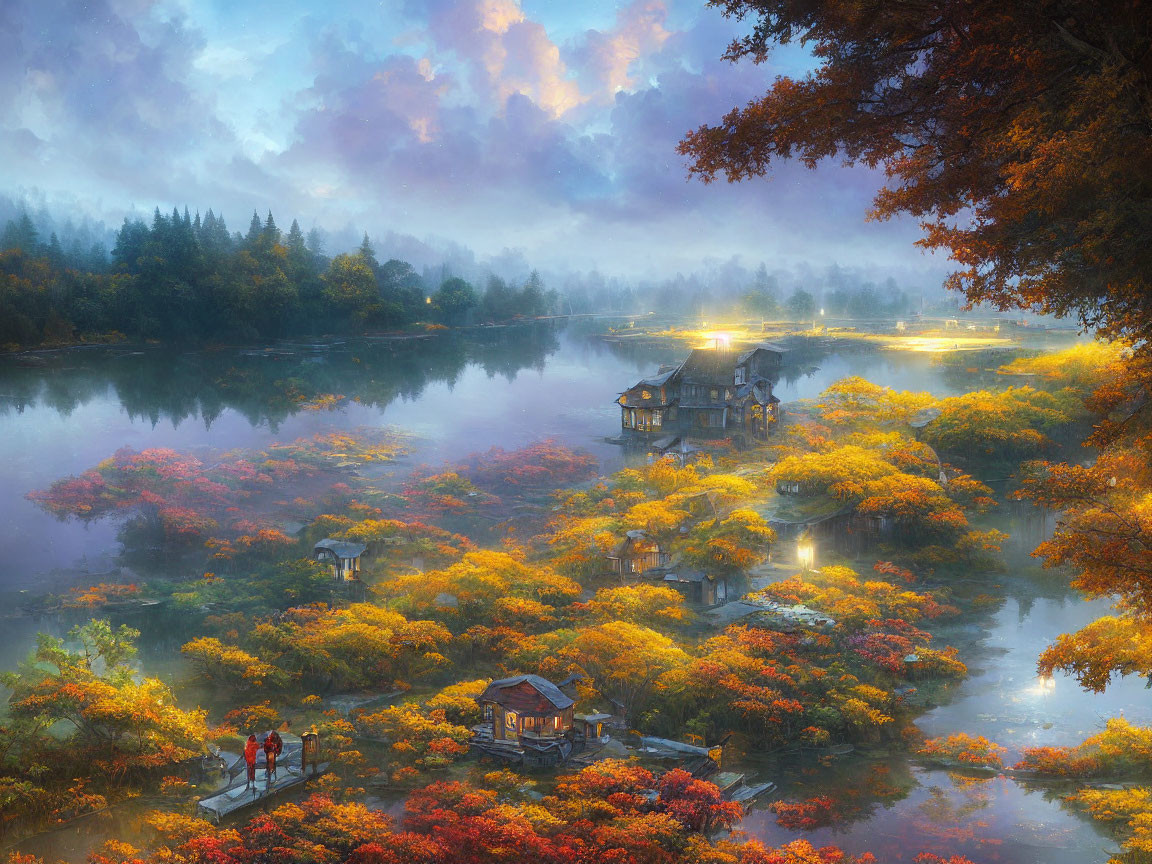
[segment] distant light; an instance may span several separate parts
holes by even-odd
[[[814,549],[812,543],[806,540],[801,540],[797,546],[797,560],[805,571],[811,570],[814,562]]]
[[[819,314],[822,316],[826,315],[825,314],[825,311],[823,307],[819,310]]]
[[[432,300],[431,296],[427,296],[426,299],[426,304],[432,304]]]
[[[728,332],[718,331],[705,333],[704,336],[707,341],[709,347],[720,350],[730,348],[732,339],[732,334]]]

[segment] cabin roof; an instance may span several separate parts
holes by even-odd
[[[678,367],[674,367],[656,375],[641,379],[636,386],[652,386],[657,387],[666,383],[675,373]]]
[[[682,380],[695,384],[723,386],[732,386],[734,369],[738,364],[738,355],[731,350],[704,348],[693,348],[690,354],[681,365],[679,370]]]
[[[678,367],[642,379],[634,385],[621,393],[622,400],[621,404],[627,407],[659,407],[665,405],[658,388],[664,387],[678,371]],[[652,391],[650,398],[644,399],[639,392],[647,389]]]
[[[757,344],[740,355],[737,362],[741,363],[746,362],[749,358],[759,350],[764,350],[771,353],[784,354],[789,350],[775,343],[765,341]]]
[[[314,552],[325,550],[329,551],[341,558],[355,558],[361,556],[367,549],[367,544],[359,542],[338,540],[331,538],[327,538],[315,543]]]
[[[562,692],[555,684],[537,675],[527,674],[492,681],[481,695],[479,701],[495,702],[506,708],[522,714],[538,715],[551,713],[574,706],[574,700]]]
[[[624,538],[615,548],[608,558],[622,558],[636,543],[649,542],[656,547],[657,551],[661,550],[659,544],[649,538],[647,532],[642,529],[634,529],[626,532]]]
[[[669,573],[665,575],[663,581],[668,582],[695,583],[700,583],[714,579],[703,571],[692,569],[678,569],[677,571]]]

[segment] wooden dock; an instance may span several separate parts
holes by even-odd
[[[325,773],[328,766],[326,762],[314,767],[310,764],[306,775],[300,769],[302,743],[299,737],[283,732],[284,748],[277,760],[276,776],[269,783],[265,770],[264,753],[260,752],[256,767],[255,788],[248,787],[246,781],[246,768],[242,757],[237,758],[229,768],[226,788],[200,800],[197,805],[197,815],[217,823],[226,816],[278,795],[287,790],[303,785],[307,780]]]
[[[197,815],[214,823],[219,823],[224,817],[258,803],[266,801],[288,790],[303,785],[307,780],[317,777],[326,772],[328,766],[325,762],[313,769],[310,765],[306,774],[302,774],[298,764],[287,766],[282,763],[278,766],[276,777],[268,784],[262,768],[258,771],[255,788],[247,788],[245,781],[233,782],[232,786],[212,796],[199,800],[197,807]]]

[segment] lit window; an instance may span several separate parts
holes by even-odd
[[[651,399],[651,392],[647,390],[643,390],[641,395],[644,400],[648,400]]]

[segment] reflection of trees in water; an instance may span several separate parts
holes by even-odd
[[[198,350],[179,353],[170,348],[88,348],[34,355],[37,365],[26,365],[29,357],[11,358],[0,365],[0,413],[44,405],[66,416],[80,406],[112,393],[130,417],[177,423],[199,416],[209,427],[226,409],[236,411],[254,425],[267,422],[273,429],[311,400],[334,393],[381,409],[398,398],[416,399],[429,384],[443,382],[453,386],[468,367],[475,364],[491,377],[502,376],[511,381],[522,369],[542,369],[548,356],[559,348],[555,324],[532,324],[399,339],[364,339],[311,343],[278,343],[265,349]]]
[[[958,842],[971,842],[987,831],[989,820],[977,818],[990,807],[994,780],[990,778],[974,778],[949,771],[950,789],[934,785],[928,787],[928,798],[918,805],[919,817],[915,821],[916,830],[923,836]]]
[[[835,833],[848,832],[852,825],[872,820],[881,808],[886,809],[907,798],[920,785],[908,762],[902,759],[871,759],[856,755],[823,761],[807,755],[777,759],[750,757],[732,760],[727,770],[748,771],[751,776],[770,776],[781,784],[779,801],[806,802],[823,795],[833,800],[828,827]],[[758,802],[757,808],[767,806],[769,801]]]

